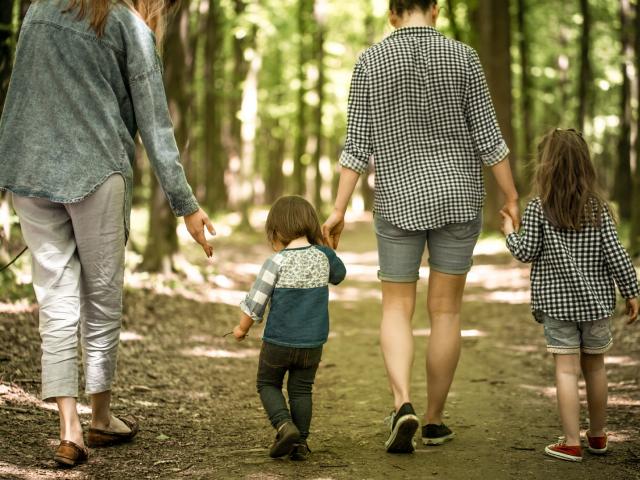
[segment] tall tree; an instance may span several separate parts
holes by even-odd
[[[220,211],[226,207],[227,199],[227,191],[225,183],[225,173],[227,166],[227,157],[222,144],[223,92],[224,64],[224,39],[223,35],[224,19],[224,13],[219,0],[207,0],[203,6],[205,16],[204,73],[205,89],[203,114],[204,120],[205,186],[205,205],[210,212]]]
[[[325,54],[324,50],[325,46],[326,30],[326,10],[327,6],[325,0],[315,0],[315,30],[314,53],[317,72],[316,90],[317,104],[314,111],[314,117],[313,121],[314,127],[315,146],[313,154],[313,163],[315,171],[314,194],[314,200],[316,208],[320,208],[322,204],[322,193],[323,179],[321,169],[321,161],[323,150],[324,135],[323,130],[323,115],[325,103],[325,85],[326,81],[325,64]]]
[[[307,65],[309,58],[309,28],[314,6],[314,0],[298,0],[297,13],[298,35],[298,73],[297,77],[298,87],[296,103],[297,107],[296,112],[296,129],[293,156],[294,165],[293,180],[293,192],[302,196],[306,190],[306,175],[308,134],[307,125],[307,113],[306,94],[308,90],[307,85]]]
[[[512,87],[511,64],[511,22],[509,6],[509,0],[487,0],[478,3],[472,17],[475,21],[477,44],[477,49],[485,70],[486,77],[492,96],[497,115],[498,122],[506,142],[511,149],[515,145],[514,134],[511,124],[512,114]],[[487,174],[486,225],[490,228],[495,230],[499,229],[499,219],[497,213],[502,206],[503,200],[498,193],[498,188],[493,177]],[[510,161],[514,162],[512,154]]]
[[[621,25],[620,36],[622,52],[622,59],[621,70],[623,80],[620,98],[620,135],[618,143],[618,160],[615,171],[614,181],[613,196],[618,205],[620,217],[628,221],[631,215],[631,195],[632,187],[631,164],[631,124],[632,120],[631,99],[631,88],[632,82],[631,78],[633,65],[633,48],[631,34],[631,7],[630,0],[620,0],[620,19]]]
[[[450,24],[451,30],[455,40],[461,41],[461,33],[460,28],[457,21],[455,9],[456,4],[454,0],[447,0],[446,4],[447,6],[447,16]]]
[[[593,81],[592,67],[590,56],[591,34],[591,27],[592,21],[589,0],[580,0],[580,9],[582,17],[582,28],[580,46],[580,62],[579,93],[578,91],[579,102],[577,124],[580,130],[584,130],[586,116],[591,111],[591,85]]]
[[[520,60],[520,87],[522,128],[523,150],[523,159],[532,154],[533,134],[532,118],[533,116],[532,86],[532,78],[530,70],[529,32],[527,22],[528,7],[527,0],[518,0],[517,18],[519,41],[518,40]]]
[[[633,178],[631,222],[631,253],[635,256],[640,256],[640,106],[637,106],[636,118],[635,161],[633,167]],[[636,92],[638,92],[638,98],[640,98],[640,2],[636,2],[634,32],[635,30],[635,68]]]
[[[183,0],[174,18],[168,24],[164,54],[165,63],[164,79],[177,145],[182,154],[183,161],[188,158],[189,130],[189,112],[191,101],[188,88],[192,81],[189,62],[193,62],[193,55],[190,50],[189,19],[189,2]],[[155,176],[151,181],[151,195],[149,201],[149,221],[146,248],[144,252],[141,268],[147,271],[167,271],[172,269],[171,257],[178,251],[178,241],[176,231],[177,221],[170,208]]]

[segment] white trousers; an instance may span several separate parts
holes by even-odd
[[[119,175],[112,175],[95,192],[80,202],[71,204],[56,203],[42,198],[30,198],[13,195],[13,204],[19,218],[23,236],[32,256],[34,289],[39,306],[39,326],[42,343],[42,398],[48,400],[63,396],[78,397],[78,333],[80,329],[87,394],[94,394],[110,390],[115,374],[121,322],[125,243],[124,211],[125,187],[123,178]]]

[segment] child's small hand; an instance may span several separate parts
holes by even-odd
[[[502,230],[505,236],[507,236],[510,234],[515,232],[515,229],[512,217],[511,217],[504,209],[500,211],[500,213],[503,218]]]
[[[632,298],[626,300],[627,311],[626,312],[629,318],[626,324],[632,324],[637,320],[639,312],[639,304],[637,298]]]
[[[243,329],[240,325],[237,325],[233,330],[233,334],[236,340],[239,342],[243,340],[247,337],[248,333],[248,331]]]

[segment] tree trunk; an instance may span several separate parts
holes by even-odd
[[[189,66],[184,64],[193,58],[189,48],[189,1],[183,1],[175,15],[168,24],[164,54],[165,60],[164,81],[177,144],[183,159],[188,157],[189,129],[188,125],[190,102],[188,87],[191,81],[189,74]],[[141,268],[147,271],[164,271],[172,269],[171,257],[178,251],[178,241],[176,231],[177,221],[156,178],[153,175],[151,179],[152,185],[149,203],[149,223],[146,247]]]
[[[326,32],[324,8],[324,0],[316,0],[315,11],[316,28],[314,45],[316,66],[318,70],[318,75],[316,86],[317,104],[314,113],[314,126],[315,148],[313,154],[313,163],[315,171],[314,186],[314,204],[317,210],[321,212],[322,206],[322,192],[323,180],[321,170],[321,161],[322,157],[324,140],[323,127],[323,114],[325,98],[324,90],[326,81],[325,66],[325,56],[324,52]]]
[[[204,60],[205,64],[204,73],[205,82],[204,115],[205,170],[206,184],[205,204],[209,212],[216,212],[225,208],[227,203],[227,191],[225,183],[225,172],[227,165],[227,160],[222,143],[222,120],[223,114],[222,93],[224,69],[222,28],[224,24],[223,12],[219,0],[209,0],[205,28],[206,37],[204,51]]]
[[[580,54],[581,60],[580,67],[579,94],[579,105],[577,123],[580,131],[584,131],[586,117],[591,110],[591,98],[592,68],[590,58],[590,48],[591,24],[592,22],[590,8],[588,0],[580,0],[580,6],[582,17],[583,17]]]
[[[640,107],[637,107],[636,118],[636,130],[635,157],[632,166],[633,181],[632,200],[630,244],[630,248],[632,256],[640,256]],[[636,91],[640,99],[640,2],[637,1],[635,15],[635,69]]]
[[[268,108],[266,101],[259,104],[261,123],[261,147],[257,150],[261,157],[265,179],[265,200],[269,205],[284,193],[283,160],[286,153],[285,128],[282,124],[283,113],[275,114]],[[282,105],[285,100],[283,80],[283,57],[281,48],[273,48],[264,61],[263,76],[260,80],[261,87],[270,92],[273,97],[274,105]]]
[[[298,81],[297,102],[296,129],[293,157],[294,164],[293,179],[293,193],[300,195],[304,195],[306,190],[306,164],[308,163],[307,152],[308,135],[306,126],[307,118],[307,110],[305,97],[307,92],[306,81],[306,69],[308,58],[308,52],[309,48],[307,39],[308,33],[309,17],[313,10],[314,0],[298,0],[298,14],[297,18],[298,26],[298,73],[297,77]]]
[[[447,0],[446,4],[447,6],[447,17],[449,20],[451,30],[455,40],[461,41],[461,34],[459,25],[458,25],[455,13],[455,0]]]
[[[486,77],[492,96],[497,115],[498,122],[507,145],[512,148],[514,144],[514,133],[511,125],[512,115],[512,88],[511,65],[511,22],[508,0],[487,0],[481,2],[472,18],[476,20],[477,41],[477,49],[484,67]],[[496,183],[491,174],[485,174],[487,194],[485,205],[485,225],[492,230],[498,230],[501,222],[498,213],[504,202]],[[515,175],[516,169],[512,159],[512,167]]]
[[[523,152],[522,159],[527,159],[532,153],[533,140],[534,136],[532,124],[533,104],[531,95],[532,89],[532,78],[530,73],[529,58],[529,43],[527,23],[526,21],[528,10],[527,0],[518,0],[518,7],[517,20],[519,32],[519,44],[521,75],[521,81],[520,85],[521,91],[521,110],[523,137]]]
[[[13,49],[14,29],[13,14],[14,0],[0,0],[0,111],[2,111],[8,88],[11,74],[13,59]]]
[[[632,41],[630,32],[631,24],[631,6],[629,0],[621,0],[620,16],[621,20],[622,71],[623,84],[622,85],[620,109],[620,135],[618,143],[618,160],[614,180],[613,196],[618,205],[620,217],[625,220],[629,220],[631,215],[631,195],[632,187],[631,164],[631,124],[632,120],[631,101],[631,71],[633,67],[632,60],[633,56]]]

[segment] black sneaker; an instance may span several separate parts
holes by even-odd
[[[281,423],[278,427],[276,437],[272,446],[271,446],[269,455],[273,458],[279,458],[290,454],[294,448],[294,446],[300,442],[300,433],[297,427],[292,421],[288,420]]]
[[[422,427],[422,441],[424,445],[440,445],[444,443],[453,439],[455,435],[446,425],[442,424],[439,425],[435,424],[429,424]]]
[[[299,444],[295,445],[293,449],[290,454],[290,459],[294,461],[306,461],[310,453],[310,450],[306,441],[307,440],[302,440]]]
[[[397,412],[392,412],[391,419],[391,432],[385,444],[386,451],[389,453],[412,453],[415,448],[413,440],[414,435],[419,426],[419,420],[415,413],[414,409],[410,403],[404,403]]]

